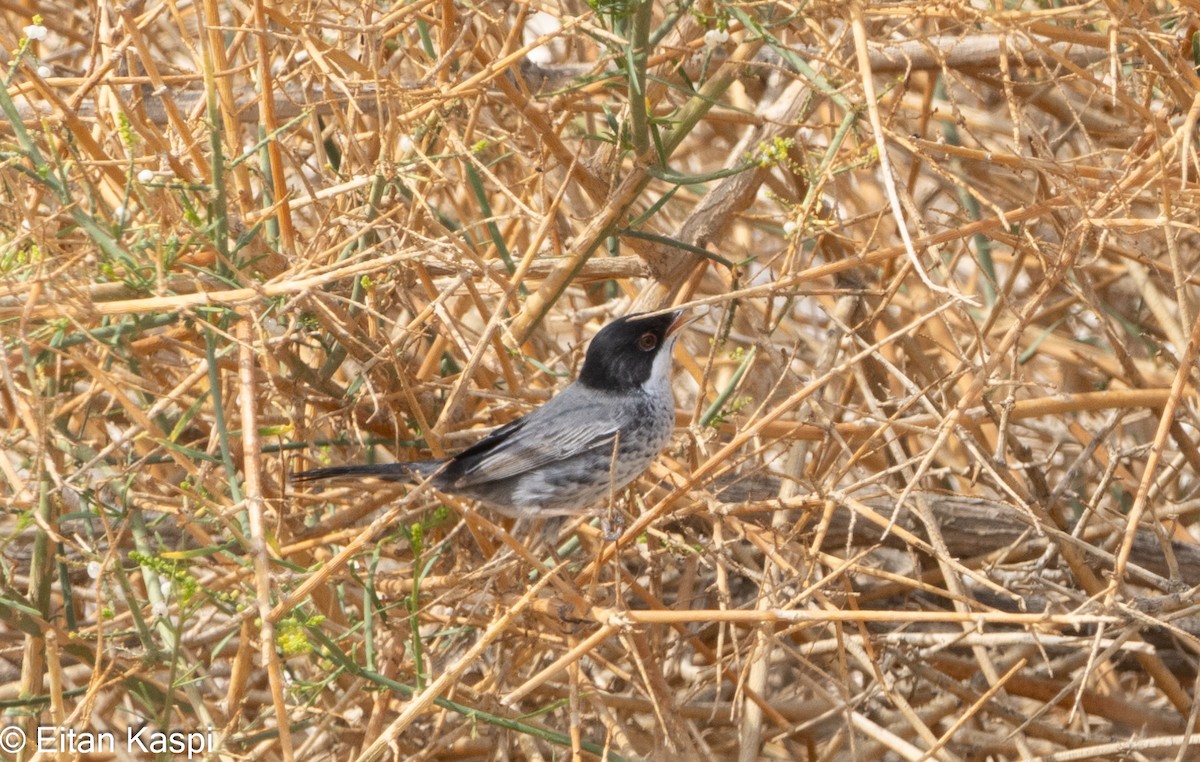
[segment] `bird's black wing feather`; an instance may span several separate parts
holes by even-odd
[[[463,488],[513,477],[542,467],[549,463],[565,460],[601,447],[612,447],[625,421],[620,412],[602,400],[569,388],[539,409],[495,431],[476,444],[452,458],[443,474],[448,484],[458,488]]]

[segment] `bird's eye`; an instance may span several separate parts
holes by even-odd
[[[657,336],[653,333],[648,332],[641,335],[638,341],[639,348],[645,351],[651,351],[657,346],[658,340]]]

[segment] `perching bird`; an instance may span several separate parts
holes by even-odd
[[[674,424],[674,405],[670,378],[672,351],[680,331],[686,324],[682,310],[658,314],[637,314],[618,318],[601,329],[589,344],[579,378],[539,408],[489,434],[469,448],[448,459],[386,464],[335,466],[297,473],[294,480],[307,481],[337,477],[375,477],[391,481],[432,479],[433,486],[444,493],[472,498],[506,515],[527,520],[581,513],[625,487],[645,471],[670,440]]]

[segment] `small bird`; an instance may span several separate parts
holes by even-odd
[[[325,467],[298,473],[293,479],[303,482],[336,477],[374,477],[391,481],[432,479],[432,486],[445,493],[471,498],[503,514],[520,519],[540,519],[581,513],[626,486],[645,471],[670,440],[674,425],[674,403],[670,379],[672,351],[681,329],[688,324],[683,310],[654,314],[641,313],[618,318],[603,327],[589,344],[579,378],[540,407],[488,434],[474,445],[449,458],[401,463]]]

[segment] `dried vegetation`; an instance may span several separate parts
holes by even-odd
[[[216,729],[220,759],[582,758],[880,760],[1195,759],[1198,625],[1197,216],[1197,15],[1191,2],[694,4],[218,3],[46,3],[38,26],[9,3],[0,13],[0,39],[8,57],[0,141],[0,415],[0,696],[7,725],[104,731]],[[621,540],[604,543],[593,516],[564,528],[557,563],[501,518],[413,486],[352,484],[297,489],[286,474],[309,465],[449,453],[538,404],[577,370],[585,341],[614,314],[687,302],[703,316],[677,350],[678,437],[635,492],[608,508],[628,515]]]

